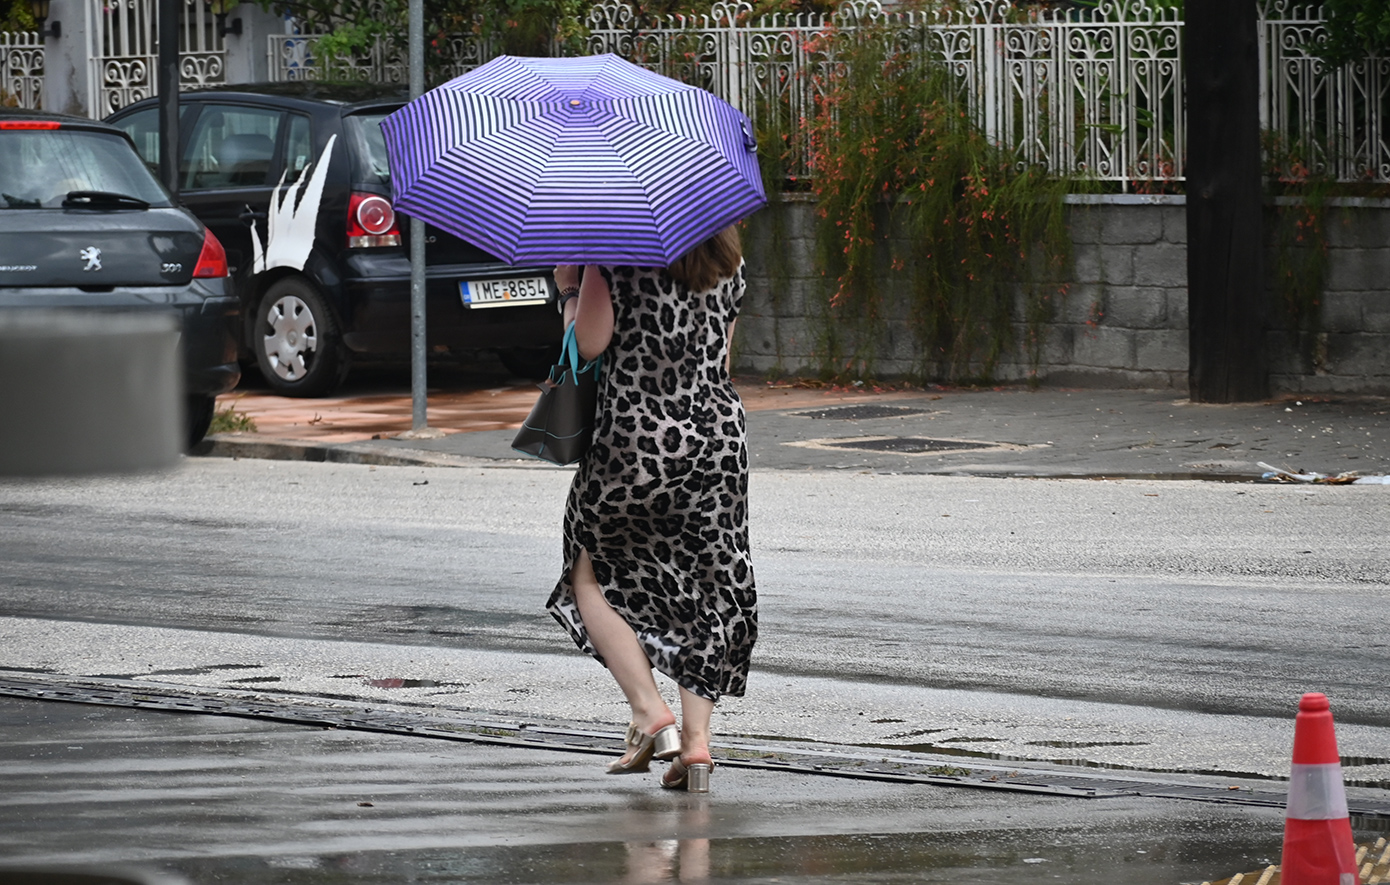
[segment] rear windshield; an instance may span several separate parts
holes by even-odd
[[[387,111],[357,113],[346,118],[346,129],[348,137],[354,141],[354,183],[373,184],[390,187],[390,174],[384,138],[379,123],[388,115]]]
[[[70,191],[103,191],[134,197],[156,206],[170,206],[167,193],[126,141],[118,135],[88,130],[59,128],[52,130],[0,129],[0,210],[43,208],[58,208]]]

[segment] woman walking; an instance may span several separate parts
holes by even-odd
[[[580,463],[565,507],[563,572],[546,606],[582,649],[608,667],[632,708],[625,755],[607,766],[612,774],[646,772],[652,758],[673,760],[661,783],[664,787],[706,793],[713,764],[709,752],[711,713],[718,698],[744,694],[751,651],[757,636],[756,599],[747,535],[747,461],[743,407],[729,377],[729,346],[745,287],[738,231],[729,226],[666,268],[602,267],[562,265],[554,269],[566,324],[573,322],[582,358],[603,357],[593,443]],[[680,725],[657,689],[653,667],[679,685]]]

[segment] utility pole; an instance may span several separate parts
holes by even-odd
[[[182,0],[158,0],[157,9],[158,68],[157,81],[160,135],[159,171],[161,180],[177,202],[179,191],[179,12]]]
[[[1186,176],[1187,189],[1189,342],[1190,350],[1189,384],[1191,401],[1219,403],[1261,400],[1268,396],[1268,373],[1265,340],[1267,305],[1262,226],[1262,173],[1259,116],[1257,0],[1200,0],[1186,4],[1184,40],[1188,114]]]
[[[420,439],[435,438],[445,435],[440,431],[429,428],[427,422],[427,358],[426,285],[426,224],[421,220],[411,216],[409,226],[411,334],[412,429],[397,436],[404,439]],[[424,93],[424,49],[423,0],[408,0],[408,77],[409,96],[412,101]]]

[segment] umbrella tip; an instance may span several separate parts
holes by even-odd
[[[569,104],[573,107],[578,107],[583,103],[578,99],[570,99]]]

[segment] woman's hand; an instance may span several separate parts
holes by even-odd
[[[580,283],[580,267],[576,265],[556,265],[553,274],[557,287],[562,291],[566,289],[578,287]]]

